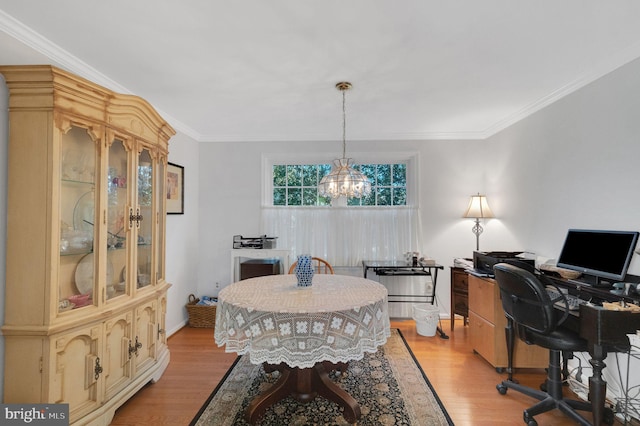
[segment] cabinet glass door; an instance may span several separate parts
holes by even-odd
[[[164,280],[164,234],[166,215],[160,214],[160,212],[164,212],[164,206],[167,197],[166,192],[166,184],[165,163],[162,161],[158,161],[157,166],[157,173],[156,177],[157,181],[156,204],[157,206],[156,213],[158,217],[157,222],[157,237],[155,242],[156,260],[156,281]]]
[[[126,217],[128,202],[127,191],[129,179],[128,172],[128,154],[123,141],[115,139],[109,148],[108,161],[107,190],[107,270],[112,272],[111,277],[107,276],[106,289],[107,300],[127,292],[127,276],[126,272],[127,252],[127,236],[131,234],[126,232],[127,228]]]
[[[97,199],[95,179],[96,179],[97,150],[96,145],[85,128],[72,127],[69,131],[62,135],[61,146],[60,183],[60,257],[58,283],[59,299],[58,312],[64,312],[93,304],[93,295],[96,288],[96,271],[97,259],[94,259],[94,242],[97,238],[96,225],[96,205]]]
[[[138,207],[140,216],[137,241],[137,287],[140,288],[150,285],[152,281],[153,229],[154,220],[153,197],[153,164],[151,155],[147,149],[143,149],[140,153],[138,158],[137,195]]]

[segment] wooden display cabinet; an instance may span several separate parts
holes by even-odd
[[[500,372],[508,366],[508,361],[505,329],[507,321],[502,307],[499,288],[495,280],[488,278],[482,278],[472,275],[468,275],[469,293],[469,332],[473,350],[481,356]],[[515,339],[514,360],[514,368],[547,368],[549,360],[549,350],[533,345],[528,345],[520,339]]]
[[[69,403],[70,424],[108,425],[116,409],[148,382],[159,378],[170,361],[165,332],[166,297],[169,286],[165,278],[165,191],[168,141],[175,132],[146,101],[134,96],[117,94],[91,82],[51,66],[0,66],[9,91],[9,134],[7,242],[5,320],[2,330],[5,340],[4,403]]]

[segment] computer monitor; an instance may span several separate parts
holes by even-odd
[[[639,233],[634,231],[610,231],[575,229],[569,229],[557,263],[558,267],[564,268],[581,272],[586,276],[582,281],[588,284],[608,286],[614,282],[624,280],[638,240]]]

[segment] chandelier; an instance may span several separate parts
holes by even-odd
[[[336,88],[342,92],[343,130],[343,145],[342,158],[334,160],[331,172],[322,178],[318,186],[319,193],[323,196],[329,196],[334,199],[343,196],[354,198],[360,198],[368,195],[371,191],[371,184],[365,175],[353,168],[353,160],[350,158],[346,158],[346,122],[345,93],[353,86],[348,82],[341,82],[336,84]]]

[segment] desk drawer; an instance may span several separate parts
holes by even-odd
[[[469,276],[469,310],[474,311],[475,313],[491,323],[496,324],[495,311],[496,305],[495,307],[496,300],[499,300],[495,293],[495,283],[475,276]]]
[[[452,295],[453,299],[454,313],[459,315],[468,316],[468,298],[467,294],[459,294],[455,293]]]
[[[452,288],[454,292],[461,293],[468,293],[468,275],[466,272],[452,271]]]
[[[496,334],[494,325],[485,320],[472,311],[469,311],[469,333],[471,340],[473,350],[479,354],[491,364],[495,366],[496,364],[496,352],[495,350]],[[503,331],[500,335],[504,336]]]

